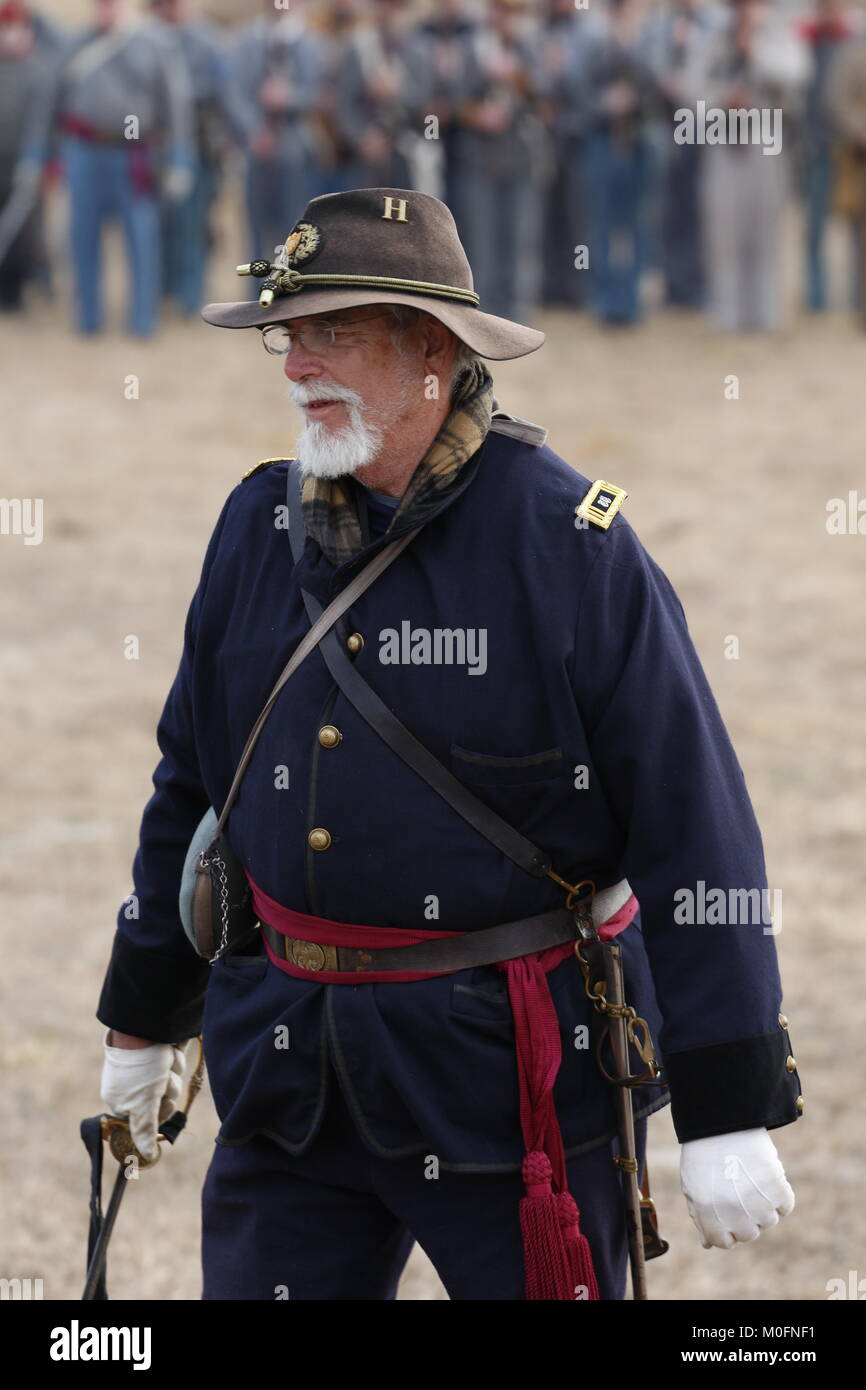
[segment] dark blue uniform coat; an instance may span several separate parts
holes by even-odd
[[[575,525],[575,510],[589,484],[549,449],[492,432],[419,536],[348,612],[337,632],[363,636],[357,667],[407,726],[474,792],[552,856],[553,867],[570,882],[589,875],[600,888],[627,876],[641,904],[640,916],[623,934],[629,1000],[649,1022],[660,1045],[679,1140],[795,1120],[800,1081],[790,1072],[774,937],[765,922],[680,924],[682,889],[765,889],[762,844],[743,778],[671,586],[620,513],[608,530]],[[502,975],[489,966],[417,983],[328,986],[289,977],[268,962],[259,946],[209,966],[194,956],[180,925],[176,895],[188,841],[209,803],[220,810],[247,736],[289,654],[308,627],[300,585],[326,603],[385,541],[380,538],[335,571],[312,537],[294,568],[285,522],[287,464],[263,467],[233,489],[219,516],[187,618],[182,660],[157,729],[161,753],[133,867],[137,913],[123,906],[97,1016],[105,1025],[155,1040],[182,1040],[204,1027],[208,1068],[224,1143],[267,1132],[297,1155],[311,1144],[321,1120],[329,1049],[366,1144],[381,1157],[433,1152],[447,1169],[516,1169],[522,1156],[512,1019]],[[293,909],[348,923],[470,931],[563,905],[562,890],[517,868],[465,822],[382,743],[337,689],[317,651],[290,680],[265,726],[227,824],[231,844],[265,892]],[[578,1031],[591,1020],[578,965],[569,958],[548,977],[561,1023],[563,1058],[555,1094],[566,1150],[573,1155],[601,1145],[616,1132],[612,1097]],[[485,629],[487,664],[383,664],[384,633],[407,622],[417,629]],[[636,1091],[636,1114],[667,1103],[666,1090]],[[327,722],[343,734],[336,747],[322,747],[316,733]],[[306,840],[313,827],[330,832],[330,847],[317,853]]]

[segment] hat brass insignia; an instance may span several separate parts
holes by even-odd
[[[299,222],[291,231],[283,245],[277,247],[273,263],[261,259],[235,268],[239,275],[252,275],[263,280],[259,300],[261,307],[269,307],[277,294],[296,293],[302,288],[303,279],[297,271],[296,266],[310,260],[321,251],[323,244],[322,234],[314,224],[309,222]]]
[[[322,237],[318,228],[310,222],[299,222],[285,240],[285,250],[290,266],[294,266],[305,263],[319,253],[322,247]]]

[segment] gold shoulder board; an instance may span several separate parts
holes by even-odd
[[[288,461],[281,458],[273,458],[260,461],[245,472],[240,481],[245,481],[263,468],[273,464]]]
[[[603,529],[608,529],[628,495],[627,491],[602,480],[596,480],[575,510],[575,515]]]

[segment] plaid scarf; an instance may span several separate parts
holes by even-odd
[[[489,430],[492,415],[497,406],[493,393],[493,379],[482,362],[477,360],[473,371],[465,375],[450,413],[413,474],[390,522],[389,532],[410,518],[413,526],[420,525],[438,506],[444,493],[455,483],[463,467],[482,445]],[[346,478],[324,479],[309,475],[303,480],[302,503],[306,530],[318,543],[327,559],[336,567],[350,559],[363,548],[363,538],[351,488]]]

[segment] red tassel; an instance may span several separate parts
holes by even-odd
[[[588,1239],[580,1231],[578,1206],[569,1192],[557,1194],[556,1200],[559,1205],[559,1213],[567,1258],[570,1271],[571,1298],[597,1301],[600,1297]]]
[[[587,1283],[583,1262],[573,1260],[569,1248],[576,1243],[570,1235],[571,1211],[566,1212],[567,1224],[563,1222],[561,1199],[564,1194],[554,1194],[552,1188],[552,1168],[548,1157],[544,1152],[536,1150],[526,1154],[523,1163],[523,1178],[527,1193],[520,1203],[520,1220],[523,1243],[526,1281],[525,1292],[527,1301],[571,1301],[576,1297],[574,1283]],[[576,1213],[573,1200],[569,1198]]]

